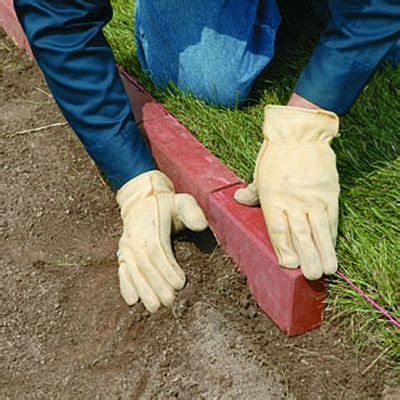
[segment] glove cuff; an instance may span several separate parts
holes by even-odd
[[[174,186],[171,180],[163,173],[157,170],[144,173],[130,180],[119,189],[117,193],[116,199],[121,211],[122,218],[124,218],[135,203],[147,197],[153,196],[160,193],[169,193],[174,192]]]
[[[263,130],[264,136],[271,144],[275,142],[323,142],[330,143],[333,138],[338,136],[339,122],[339,118],[335,113],[323,110],[311,110],[302,108],[286,106],[273,106],[269,105],[264,108],[265,116]]]

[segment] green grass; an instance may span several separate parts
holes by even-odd
[[[400,289],[400,221],[399,204],[400,182],[400,159],[398,149],[400,141],[400,72],[388,65],[379,72],[365,89],[349,114],[341,120],[341,136],[334,142],[341,182],[341,220],[337,250],[341,270],[377,302],[399,319]],[[289,32],[283,39],[275,60],[256,84],[247,106],[241,109],[223,109],[211,106],[177,90],[156,88],[142,72],[135,54],[133,27],[134,1],[113,0],[114,18],[106,29],[106,35],[113,49],[117,61],[133,75],[182,122],[188,127],[205,146],[244,179],[250,181],[262,137],[263,106],[267,104],[285,104],[298,75],[306,63],[317,37],[315,32],[300,32],[295,19],[288,20]],[[391,360],[400,360],[399,332],[381,315],[339,278],[331,278],[329,305],[330,319],[341,319],[351,327],[356,344],[360,346],[377,346],[386,350]]]

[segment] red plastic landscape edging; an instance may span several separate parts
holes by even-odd
[[[144,88],[125,71],[119,68],[124,86],[131,102],[133,112],[141,130],[148,140],[158,167],[171,178],[179,192],[191,193],[197,200],[207,216],[211,229],[222,246],[247,277],[247,282],[256,301],[266,314],[288,335],[296,335],[312,329],[321,324],[326,293],[323,281],[310,282],[303,277],[299,269],[292,270],[279,267],[277,259],[270,243],[261,209],[241,205],[234,201],[233,194],[236,189],[243,187],[243,183],[232,171],[213,155],[170,113],[150,95],[146,92]]]
[[[297,335],[318,327],[322,321],[326,291],[322,280],[310,282],[303,277],[299,269],[293,270],[280,268],[269,240],[261,209],[243,206],[233,201],[233,194],[236,189],[243,186],[243,182],[226,166],[214,156],[171,114],[160,104],[136,81],[119,67],[122,80],[130,100],[136,121],[149,142],[158,167],[170,177],[174,183],[177,191],[191,193],[197,200],[205,212],[212,230],[223,247],[246,276],[248,285],[255,299],[264,312],[288,335]],[[3,0],[0,4],[0,24],[15,41],[33,57],[26,39],[15,14],[12,0]]]

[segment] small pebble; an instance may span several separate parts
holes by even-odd
[[[255,307],[252,305],[250,305],[247,309],[247,316],[251,319],[255,318],[256,314],[257,316],[257,311]]]

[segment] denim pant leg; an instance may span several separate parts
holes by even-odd
[[[329,0],[310,0],[315,13],[322,24],[325,26],[328,24],[330,17],[329,4]],[[387,61],[394,66],[400,65],[400,39],[398,39],[394,46],[390,50],[385,59]]]
[[[190,92],[200,98],[221,106],[235,106],[246,99],[255,79],[273,57],[275,35],[281,20],[275,0],[232,0],[228,2],[223,0],[177,0],[173,2],[166,0],[138,0],[136,4],[135,32],[138,55],[142,66],[156,85],[163,86],[171,83],[182,90]]]
[[[93,159],[104,173],[114,188],[118,188],[130,179],[142,173],[155,168],[150,152],[135,124],[129,101],[117,72],[112,52],[102,33],[103,26],[111,19],[112,11],[108,0],[59,0],[55,1],[41,0],[15,0],[15,8],[19,19],[25,32],[36,60],[44,74],[50,90],[65,116]]]

